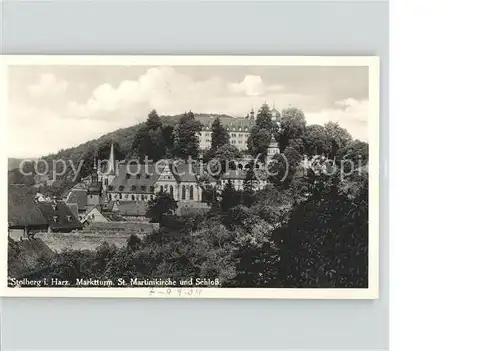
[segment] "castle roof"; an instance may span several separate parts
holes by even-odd
[[[82,211],[86,209],[87,203],[87,191],[85,188],[81,188],[80,186],[76,187],[76,185],[70,192],[67,197],[65,202],[68,204],[74,204],[78,207],[78,211]]]

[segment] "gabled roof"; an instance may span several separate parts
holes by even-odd
[[[8,185],[8,221],[9,227],[39,226],[44,227],[48,226],[48,224],[38,205],[34,200],[37,190],[27,186],[17,185]]]
[[[83,189],[77,188],[73,188],[70,192],[65,202],[69,204],[76,204],[76,207],[77,205],[79,211],[83,211],[86,209],[87,203],[87,191]]]
[[[38,204],[39,208],[52,229],[56,230],[75,229],[81,229],[82,225],[78,219],[66,204],[62,201],[57,201],[53,202],[42,202]]]
[[[199,172],[200,167],[192,162],[192,164],[181,162],[171,164],[171,171],[174,176],[178,182],[197,182],[197,175]]]

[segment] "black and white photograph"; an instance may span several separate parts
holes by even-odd
[[[379,183],[379,61],[377,57],[177,56],[3,56],[1,81],[6,131],[2,149],[7,159],[4,213],[8,230],[0,245],[1,291],[4,296],[224,298],[373,299],[378,298]]]

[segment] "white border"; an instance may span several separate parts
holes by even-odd
[[[14,56],[0,56],[0,105],[5,118],[3,131],[7,129],[7,69],[9,65],[108,65],[151,66],[160,65],[183,66],[244,66],[248,65],[255,66],[273,65],[278,66],[369,66],[369,72],[369,229],[369,289],[301,289],[297,288],[287,289],[249,288],[49,288],[7,288],[7,257],[8,235],[4,235],[0,244],[0,296],[33,297],[82,297],[125,298],[214,298],[259,299],[377,299],[379,295],[379,157],[380,64],[377,56],[339,56],[335,57],[317,56],[101,56],[58,56],[38,56],[34,55]],[[3,224],[3,228],[7,228],[7,180],[0,177],[2,204],[5,210],[0,211]],[[1,174],[6,178],[7,172],[7,155],[4,155]],[[6,143],[6,135],[2,135],[1,142]],[[2,147],[2,151],[7,149]]]

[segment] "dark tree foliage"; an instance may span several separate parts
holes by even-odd
[[[240,202],[240,198],[239,194],[235,189],[231,181],[228,181],[225,186],[221,194],[221,201],[220,205],[223,212],[227,212],[231,208],[239,204]]]
[[[265,156],[271,140],[272,132],[266,129],[262,129],[257,126],[253,126],[249,136],[247,142],[248,149],[252,156],[256,157],[260,155],[261,156]]]
[[[292,180],[295,176],[298,168],[303,157],[292,147],[288,146],[285,150],[283,154],[276,154],[272,159],[271,164],[269,168],[270,177],[269,178],[270,182],[280,189],[288,189]]]
[[[199,140],[198,133],[202,130],[202,123],[196,120],[193,113],[189,112],[184,115],[180,120],[178,125],[176,127],[175,132],[174,155],[184,159],[188,159],[189,157],[196,158],[198,157],[199,149]]]
[[[152,110],[149,114],[145,124],[140,127],[135,136],[132,146],[132,154],[142,160],[147,156],[149,160],[156,161],[161,160],[165,155],[166,143],[163,128],[160,119],[155,110]]]
[[[177,209],[177,203],[169,193],[160,192],[153,199],[148,201],[148,208],[146,212],[146,217],[148,217],[152,223],[158,223],[162,224],[168,216],[172,216]]]
[[[137,235],[133,234],[132,234],[127,241],[127,246],[126,246],[129,251],[135,251],[139,250],[142,246],[142,242],[140,238]]]
[[[281,122],[281,132],[278,139],[280,150],[284,151],[287,146],[289,146],[292,140],[301,140],[305,134],[306,128],[306,122],[304,114],[301,109],[295,108],[288,108],[283,111]],[[303,146],[298,146],[296,141],[293,146],[298,151],[301,153],[303,152]]]
[[[331,141],[324,127],[319,125],[311,125],[306,127],[306,131],[303,137],[303,141],[305,149],[306,154],[310,156],[317,155],[325,155],[329,154],[331,147]]]
[[[211,148],[212,150],[216,150],[223,146],[224,145],[229,144],[230,139],[230,135],[226,129],[222,124],[219,117],[217,117],[213,123],[212,125]]]
[[[174,127],[170,125],[166,125],[163,129],[163,137],[165,145],[167,149],[168,150],[172,150],[174,147]]]

